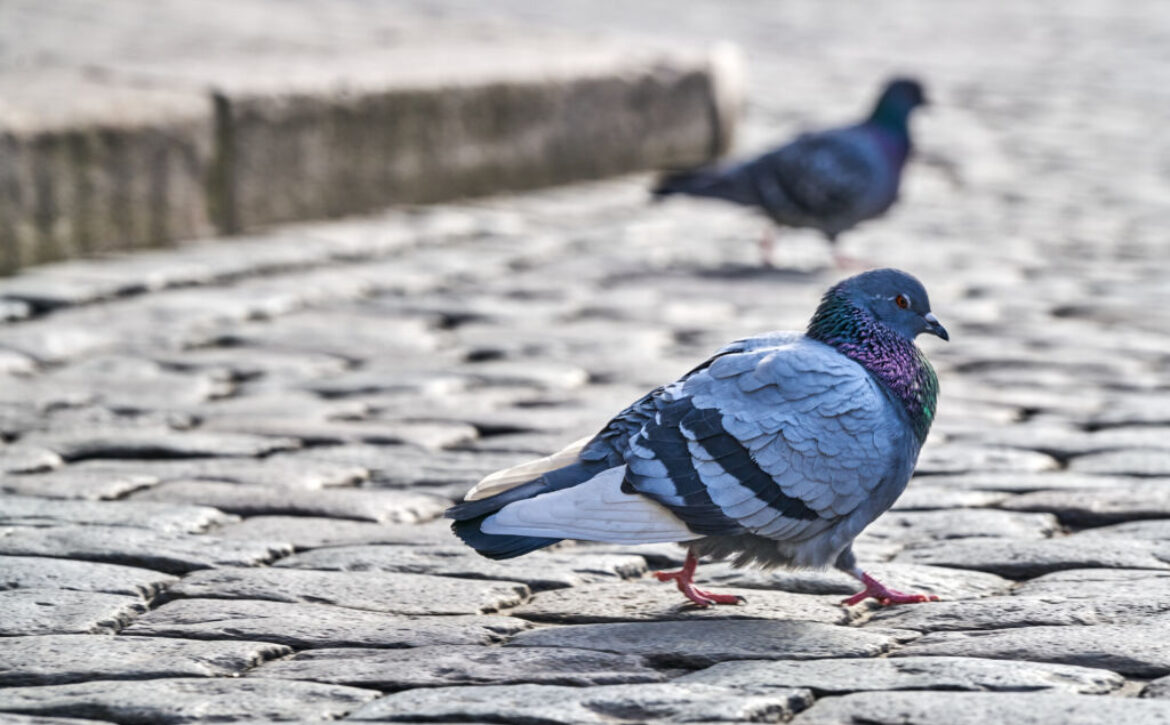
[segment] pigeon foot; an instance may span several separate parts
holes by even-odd
[[[862,571],[859,578],[865,587],[862,591],[842,601],[845,606],[853,606],[869,598],[875,599],[880,605],[885,606],[896,604],[906,604],[939,601],[939,596],[931,594],[906,593],[888,588]]]
[[[737,604],[746,602],[746,598],[736,595],[718,594],[701,590],[694,586],[693,579],[698,560],[693,552],[688,551],[687,557],[682,569],[672,572],[655,572],[654,576],[660,581],[675,581],[680,592],[696,605],[704,608],[714,604]]]

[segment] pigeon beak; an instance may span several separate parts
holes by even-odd
[[[922,316],[927,323],[926,331],[937,336],[945,341],[949,341],[949,334],[934,314],[929,312]]]

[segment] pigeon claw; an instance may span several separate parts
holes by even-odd
[[[875,599],[880,605],[885,606],[897,604],[908,604],[940,601],[939,596],[932,594],[906,593],[888,588],[867,574],[861,573],[861,580],[865,587],[862,591],[842,601],[844,606],[853,606],[869,598]]]
[[[687,558],[682,569],[671,572],[655,572],[654,576],[661,582],[674,581],[680,592],[696,605],[703,608],[716,604],[735,604],[746,603],[746,598],[736,595],[718,594],[699,589],[694,585],[693,578],[698,561],[693,552],[688,552]]]

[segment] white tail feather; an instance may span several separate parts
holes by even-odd
[[[581,484],[508,504],[484,520],[480,529],[487,534],[519,535],[634,544],[684,541],[702,538],[688,529],[684,523],[667,509],[645,496],[621,492],[626,466],[620,466],[606,470]]]
[[[594,436],[589,436],[576,441],[565,448],[551,455],[490,474],[477,483],[463,498],[468,501],[483,499],[503,492],[530,481],[549,471],[558,469],[576,462],[580,452]]]

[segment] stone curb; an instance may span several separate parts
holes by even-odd
[[[717,156],[730,145],[739,108],[740,66],[738,52],[728,45],[701,52],[551,39],[507,43],[443,42],[321,58],[270,56],[204,63],[189,61],[33,72],[0,77],[0,273],[51,260],[159,246],[181,239],[240,232],[266,225],[367,212],[391,204],[413,204],[604,177],[644,169],[695,164]]]

